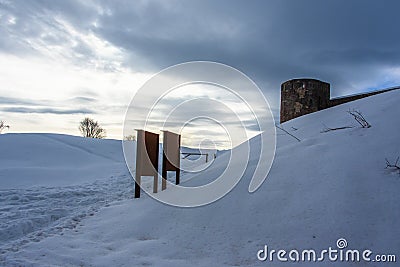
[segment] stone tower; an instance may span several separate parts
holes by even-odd
[[[318,111],[330,107],[330,85],[331,84],[314,79],[293,79],[283,83],[281,86],[281,97],[280,120],[281,123],[303,115]]]

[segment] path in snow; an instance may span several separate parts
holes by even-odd
[[[63,229],[73,229],[82,224],[82,219],[88,216],[92,216],[102,207],[108,206],[112,203],[127,199],[133,197],[133,181],[127,173],[107,179],[81,185],[62,187],[39,187],[27,189],[0,190],[0,203],[2,203],[0,210],[0,256],[10,251],[18,251],[22,245],[32,242],[37,242],[46,237],[56,234],[63,234]]]

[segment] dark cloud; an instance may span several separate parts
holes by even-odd
[[[36,106],[41,106],[45,105],[51,101],[47,100],[37,100],[21,98],[7,97],[0,96],[0,105],[15,105]],[[70,102],[77,103],[85,104],[97,102],[97,99],[91,97],[87,97],[81,96],[79,97],[74,97],[67,100],[66,102]]]
[[[38,101],[23,99],[19,98],[7,97],[0,96],[0,105],[24,105],[35,106],[42,105],[43,103],[43,101]]]
[[[77,103],[85,104],[94,103],[98,101],[97,99],[91,97],[87,97],[81,96],[80,97],[76,97],[69,99],[70,102]]]
[[[65,110],[50,108],[36,108],[16,107],[5,107],[0,109],[2,110],[0,111],[11,113],[31,113],[52,114],[62,115],[75,114],[94,114],[95,112],[91,110],[87,109],[63,109]]]
[[[280,1],[225,1],[169,2],[169,5],[151,2],[139,8],[134,4],[119,5],[107,3],[111,15],[99,16],[100,26],[95,32],[114,44],[131,52],[133,62],[127,62],[136,68],[141,67],[135,59],[139,56],[157,69],[188,60],[213,60],[229,64],[242,70],[264,85],[264,89],[278,89],[280,82],[295,77],[314,77],[333,82],[339,91],[346,89],[357,79],[366,79],[378,74],[382,66],[398,67],[400,38],[397,32],[396,19],[400,4],[395,1],[376,2],[354,1]]]

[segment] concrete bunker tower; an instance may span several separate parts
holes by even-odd
[[[300,116],[328,108],[330,105],[330,84],[316,79],[292,79],[281,84],[281,98],[280,119],[280,123],[287,121]]]

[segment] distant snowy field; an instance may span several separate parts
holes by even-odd
[[[34,186],[62,186],[80,184],[84,182],[93,182],[100,179],[108,178],[112,175],[124,170],[124,161],[120,141],[112,140],[87,139],[73,136],[53,134],[2,134],[0,140],[0,146],[4,153],[0,153],[0,189],[28,188]]]
[[[256,253],[267,244],[270,249],[311,249],[320,250],[335,247],[337,238],[346,238],[349,248],[371,250],[376,253],[396,254],[400,261],[400,175],[396,171],[385,169],[385,158],[394,161],[400,154],[400,91],[395,91],[349,103],[298,118],[283,124],[284,128],[301,139],[301,143],[278,129],[276,157],[269,176],[259,190],[252,194],[246,192],[255,166],[259,139],[251,139],[252,156],[244,177],[228,195],[213,204],[193,209],[175,208],[157,202],[146,195],[139,199],[132,199],[133,183],[123,159],[121,142],[112,140],[95,140],[63,135],[43,134],[8,134],[0,135],[0,240],[0,266],[269,266],[277,266],[280,262],[259,262]],[[191,186],[210,182],[222,172],[229,158],[229,153],[223,153],[201,175],[185,172],[182,177],[183,185]],[[350,108],[360,109],[372,127],[368,129],[361,129],[346,111]],[[326,261],[317,263],[301,262],[301,266],[362,266],[367,263],[333,262]],[[354,124],[354,128],[321,133],[324,125],[332,128]],[[396,263],[370,263],[366,266],[397,266]]]

